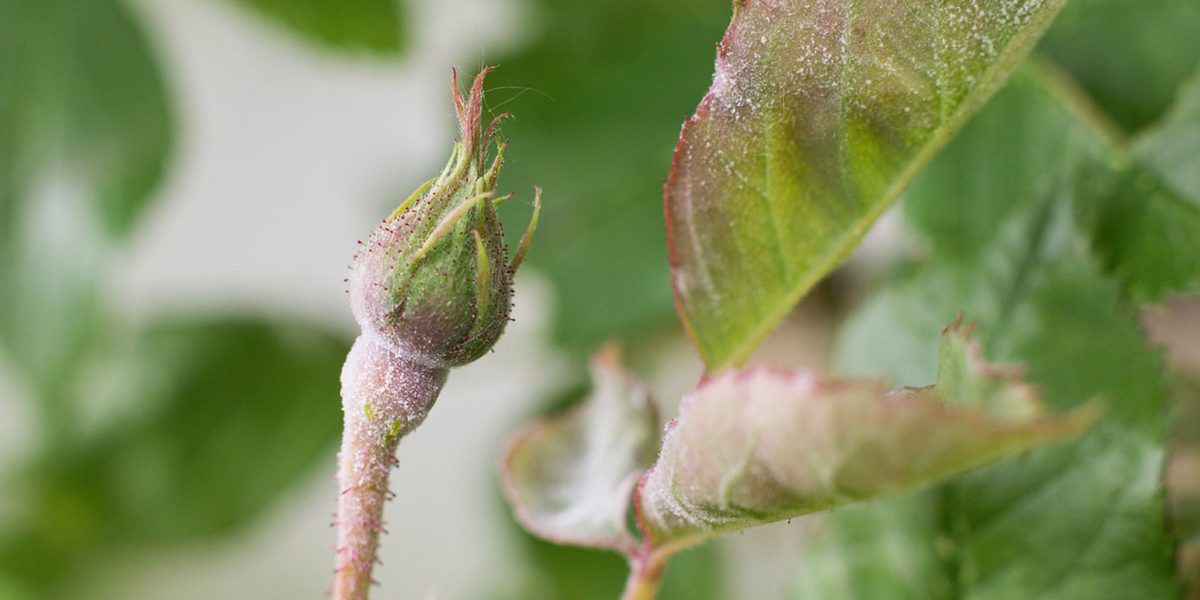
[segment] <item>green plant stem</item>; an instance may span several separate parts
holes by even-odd
[[[348,355],[342,374],[344,428],[337,479],[340,492],[338,497],[336,563],[332,596],[334,600],[367,600],[379,541],[379,534],[384,531],[383,507],[388,495],[388,479],[391,467],[398,464],[394,454],[400,439],[419,425],[432,407],[447,377],[448,368],[429,366],[404,358],[375,340],[364,335],[358,339]]]
[[[637,557],[633,559],[631,572],[625,589],[620,600],[653,600],[659,589],[667,557],[657,557],[651,554]]]

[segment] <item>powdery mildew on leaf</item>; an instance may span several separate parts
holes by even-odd
[[[913,174],[1002,83],[1056,14],[1064,0],[749,0],[738,7],[718,53],[712,88],[684,127],[665,192],[668,235],[676,300],[686,328],[712,371],[738,363],[810,287],[842,259]]]
[[[1032,386],[1019,382],[1020,370],[986,364],[970,339],[971,330],[954,325],[943,334],[937,385],[886,391],[878,382],[821,380],[806,374],[783,373],[763,368],[724,372],[710,378],[683,401],[680,417],[669,425],[658,460],[641,482],[636,500],[639,522],[656,553],[668,553],[719,534],[904,491],[963,472],[1020,451],[1077,434],[1098,419],[1096,405],[1088,405],[1064,417],[1045,413]]]
[[[621,367],[616,349],[609,348],[597,354],[592,363],[593,390],[589,397],[564,414],[534,423],[514,435],[501,466],[505,493],[522,525],[539,536],[559,543],[613,549],[632,555],[638,543],[629,532],[626,520],[634,487],[642,474],[653,461],[657,447],[657,415],[645,386]]]

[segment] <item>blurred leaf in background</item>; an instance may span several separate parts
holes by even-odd
[[[1107,420],[1078,442],[1042,451],[967,475],[943,487],[944,495],[933,495],[922,510],[936,513],[934,539],[948,540],[920,562],[944,562],[952,588],[947,598],[1010,598],[1049,594],[1065,598],[1172,598],[1177,591],[1172,572],[1170,543],[1163,528],[1163,503],[1159,481],[1164,455],[1163,373],[1158,354],[1143,347],[1139,326],[1119,302],[1119,285],[1102,274],[1097,264],[1084,253],[1063,205],[1045,205],[1014,217],[977,260],[940,257],[888,287],[867,303],[848,324],[842,346],[843,363],[855,372],[886,373],[903,381],[913,373],[929,372],[933,365],[916,364],[899,352],[872,353],[865,346],[896,342],[904,348],[933,348],[934,341],[924,325],[963,311],[980,322],[980,337],[1002,350],[999,359],[1023,362],[1029,369],[1028,379],[1040,385],[1047,402],[1062,410],[1099,396],[1110,409]],[[860,544],[860,549],[878,545],[860,568],[883,570],[885,579],[907,577],[879,560],[895,542],[880,534]],[[869,508],[832,525],[861,531],[856,522],[878,518]],[[873,507],[884,514],[891,509],[885,504]]]
[[[17,517],[0,524],[0,597],[57,591],[76,569],[112,550],[138,551],[234,531],[263,513],[279,495],[329,457],[339,432],[338,373],[349,343],[302,321],[213,318],[154,324],[134,333],[112,312],[104,291],[121,251],[152,204],[172,154],[175,122],[167,82],[142,25],[124,2],[113,0],[4,0],[0,2],[0,347],[5,361],[35,404],[38,448],[32,449],[30,463],[4,475],[4,501]],[[271,2],[258,7],[305,35],[335,47],[395,54],[402,48],[399,4],[383,0],[355,2]]]
[[[839,600],[953,600],[955,583],[944,552],[951,542],[942,532],[938,491],[921,491],[868,504],[854,506],[832,512],[824,518],[819,529],[805,541],[805,547],[796,568],[792,597],[796,599]]]
[[[340,50],[364,50],[379,54],[397,54],[406,47],[407,12],[402,9],[402,0],[233,0],[291,29],[294,33]]]
[[[9,575],[43,590],[53,590],[87,560],[115,550],[136,550],[139,545],[177,544],[229,532],[262,514],[281,492],[329,460],[341,427],[338,374],[349,347],[348,341],[301,322],[226,319],[160,323],[139,334],[126,351],[102,364],[100,384],[80,391],[113,406],[111,423],[81,447],[49,456],[33,464],[7,484],[17,494],[23,515],[16,526],[0,532],[0,562]]]
[[[1175,104],[1155,125],[1144,130],[1128,145],[1115,144],[1117,168],[1093,164],[1086,167],[1075,191],[1077,213],[1091,235],[1093,246],[1108,268],[1124,281],[1133,299],[1161,303],[1168,293],[1194,291],[1200,287],[1200,69],[1194,75],[1181,87]]]
[[[0,125],[3,129],[0,189],[13,196],[24,196],[49,167],[64,163],[89,190],[106,231],[116,236],[128,233],[162,175],[171,144],[172,117],[160,69],[144,34],[124,5],[116,0],[71,0],[49,3],[32,0],[6,0],[0,7],[0,44],[5,45],[0,57]],[[21,205],[8,195],[2,224],[7,232],[15,225]]]
[[[1173,103],[1178,86],[1200,63],[1200,3],[1190,0],[1069,0],[1054,25],[1041,42],[1040,50],[1069,73],[1108,116],[1127,132],[1135,132],[1155,121]]]
[[[0,339],[8,356],[47,404],[46,420],[65,435],[71,407],[62,406],[60,389],[99,326],[98,286],[104,277],[113,243],[127,235],[152,198],[151,191],[163,174],[172,142],[172,119],[164,83],[148,42],[124,6],[112,0],[72,0],[65,2],[7,0],[0,4],[0,125],[0,282]]]
[[[0,5],[0,281],[21,283],[0,286],[0,340],[40,395],[54,403],[61,383],[100,324],[98,286],[105,279],[113,246],[127,238],[154,197],[153,191],[165,172],[173,141],[173,117],[167,87],[147,36],[127,7],[117,0],[68,0],[64,2],[5,0]],[[321,2],[298,0],[254,4],[302,33],[341,47],[363,47],[393,54],[401,48],[400,5],[392,0]]]

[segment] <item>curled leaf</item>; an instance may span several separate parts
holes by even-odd
[[[632,554],[638,546],[626,525],[634,485],[653,461],[657,445],[657,415],[646,388],[619,365],[619,353],[611,347],[597,354],[592,363],[593,391],[589,397],[564,414],[537,422],[515,434],[501,466],[505,491],[519,521],[533,533],[554,542],[582,546],[608,548]]]
[[[723,533],[900,492],[946,478],[1040,444],[1069,437],[1089,427],[1099,417],[1095,403],[1062,417],[1044,413],[1034,387],[1018,381],[1019,370],[984,363],[970,337],[971,331],[956,324],[943,333],[937,385],[920,388],[904,388],[888,392],[878,382],[820,380],[810,375],[785,373],[759,368],[727,372],[711,377],[683,401],[680,417],[669,425],[659,459],[642,480],[636,500],[639,522],[652,548],[667,553]]]

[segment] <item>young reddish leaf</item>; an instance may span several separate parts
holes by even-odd
[[[608,548],[632,554],[638,545],[625,524],[635,483],[653,461],[657,447],[657,415],[646,388],[619,364],[619,353],[611,347],[597,354],[592,363],[593,391],[588,398],[564,414],[535,423],[514,435],[502,465],[504,489],[518,519],[527,529],[539,536],[554,542],[582,546]]]
[[[1005,80],[1051,21],[1064,0],[747,0],[738,6],[718,53],[713,85],[694,115],[684,126],[665,191],[667,226],[675,294],[683,324],[712,372],[740,363],[807,290],[842,260],[918,169]]]
[[[886,392],[878,383],[862,381],[823,381],[807,375],[782,373],[760,368],[726,372],[710,378],[684,400],[679,419],[669,424],[660,457],[640,483],[636,501],[639,520],[650,546],[660,556],[723,533],[904,491],[972,469],[1034,446],[1072,436],[1097,421],[1098,407],[1092,403],[1065,416],[1045,414],[1034,387],[1018,381],[1020,370],[985,363],[970,338],[971,330],[954,324],[942,336],[937,385]]]

